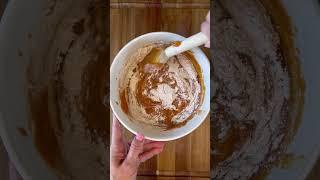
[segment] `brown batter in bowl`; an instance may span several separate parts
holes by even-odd
[[[55,1],[50,14],[47,15],[47,27],[54,31],[50,43],[43,46],[47,50],[45,55],[40,58],[31,57],[27,73],[29,107],[30,111],[30,126],[35,145],[41,156],[59,179],[69,179],[86,180],[91,179],[104,180],[108,175],[109,163],[107,153],[108,153],[110,125],[109,119],[110,115],[108,99],[109,83],[109,71],[108,67],[109,59],[109,47],[107,5],[105,0],[78,0],[76,1]],[[37,54],[37,49],[32,53]]]
[[[263,178],[273,166],[277,164],[285,155],[286,149],[298,126],[303,102],[303,83],[292,36],[290,21],[281,5],[276,1],[241,0],[237,1],[231,0],[218,0],[213,3],[212,26],[214,42],[211,48],[213,57],[212,65],[213,75],[213,91],[211,114],[211,151],[212,179],[256,179]]]
[[[185,52],[171,58],[164,64],[155,62],[154,56],[158,56],[159,52],[171,44],[158,43],[154,43],[140,48],[134,53],[127,58],[126,64],[122,71],[119,86],[120,101],[123,112],[125,112],[131,121],[135,121],[150,125],[156,128],[166,129],[166,130],[182,126],[196,114],[203,100],[204,92],[204,85],[200,66],[191,52]],[[172,44],[178,44],[177,42],[173,42]]]

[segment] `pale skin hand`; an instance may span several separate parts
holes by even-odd
[[[206,17],[206,19],[201,25],[201,32],[202,32],[210,39],[210,11],[209,11]],[[209,39],[209,43],[208,41],[205,45],[205,47],[210,48],[210,41]]]
[[[126,143],[124,140],[121,126],[118,120],[114,116],[113,120],[112,133],[112,139],[110,149],[110,169],[111,173],[110,176],[111,180],[135,180],[137,175],[138,170],[140,163],[144,162],[149,159],[163,151],[164,146],[164,142],[160,142],[145,140],[143,135],[139,134],[133,139],[131,143]]]

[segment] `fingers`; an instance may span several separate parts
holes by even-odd
[[[206,43],[205,46],[205,47],[210,48],[210,41]]]
[[[206,21],[202,23],[201,26],[201,30],[209,39],[209,40],[205,45],[205,47],[208,47],[209,49],[210,45],[210,26],[209,22]]]
[[[110,160],[111,164],[115,166],[119,166],[123,160],[126,156],[126,152],[125,148],[126,148],[123,144],[123,139],[121,126],[119,122],[115,116],[113,117],[112,132],[112,139],[110,149]]]
[[[111,147],[113,143],[117,143],[122,142],[122,131],[121,126],[118,120],[114,115],[113,118],[112,133],[112,138]]]
[[[145,153],[145,151],[149,151],[150,149],[157,148],[163,148],[165,144],[164,142],[158,142],[154,141],[146,144],[145,142],[143,150]]]
[[[210,11],[209,11],[206,17],[206,21],[210,22]]]
[[[124,162],[125,163],[130,166],[134,168],[136,167],[137,168],[140,163],[139,156],[139,154],[143,152],[144,140],[144,136],[140,134],[137,134],[135,138],[133,140],[130,147],[127,157]]]
[[[140,162],[145,162],[145,161],[150,159],[154,156],[162,152],[163,150],[163,148],[164,146],[160,147],[153,148],[150,150],[146,152],[145,152],[139,156]]]
[[[147,144],[151,142],[155,142],[154,141],[146,139],[144,139],[144,144]],[[131,144],[131,142],[128,142],[129,147]]]
[[[148,151],[153,148],[163,148],[165,144],[165,142],[161,142],[149,140],[145,139],[144,141],[143,152]],[[127,145],[127,147],[130,147],[131,146],[131,142],[128,142]]]
[[[147,139],[145,139],[144,142],[144,144],[151,143],[149,142],[154,142],[154,141]]]
[[[210,11],[209,11],[206,17],[206,19],[201,25],[201,32],[203,32],[209,39],[209,40],[205,45],[205,47],[210,48]]]
[[[209,37],[210,40],[210,26],[209,22],[206,21],[202,23],[201,26],[201,31],[208,37]]]

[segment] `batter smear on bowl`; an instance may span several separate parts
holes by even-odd
[[[268,174],[273,172],[272,168],[276,166],[281,167],[281,163],[291,156],[288,148],[299,126],[304,99],[304,85],[293,36],[291,21],[280,1],[254,0],[215,0],[212,7],[213,17],[212,31],[214,42],[211,47],[212,55],[212,72],[211,125],[211,178],[218,180],[252,180],[265,179]]]
[[[203,100],[204,88],[201,69],[191,52],[186,52],[170,58],[167,63],[163,64],[155,62],[153,57],[170,44],[156,43],[148,45],[137,50],[133,55],[129,57],[128,61],[124,68],[122,76],[121,74],[119,91],[122,110],[127,114],[130,120],[137,121],[150,125],[166,129],[166,130],[178,127],[184,125],[189,120],[190,120],[197,111]]]

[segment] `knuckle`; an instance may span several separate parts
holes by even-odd
[[[127,156],[126,155],[125,153],[117,152],[112,152],[112,157],[114,157],[119,159],[123,159]]]
[[[134,141],[133,144],[132,142],[130,147],[134,150],[138,150],[142,149],[141,145],[138,143]]]

